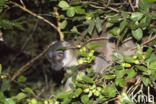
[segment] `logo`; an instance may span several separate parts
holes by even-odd
[[[131,95],[130,96],[132,100],[136,103],[145,103],[154,102],[154,95],[149,94],[149,95],[144,94],[142,90],[139,90],[138,92],[134,94],[135,93],[131,93]]]

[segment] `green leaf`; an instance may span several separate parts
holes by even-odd
[[[104,12],[105,14],[104,10],[100,9],[95,9],[93,13],[95,13],[96,16],[99,16],[103,14]]]
[[[143,13],[139,12],[134,12],[133,14],[132,12],[131,19],[131,20],[136,21],[140,20],[143,16]]]
[[[141,79],[145,86],[148,87],[146,86],[151,85],[152,87],[152,83],[150,79],[143,76],[142,75]]]
[[[131,17],[130,16],[127,12],[123,11],[121,11],[121,15],[126,19]]]
[[[33,97],[30,101],[30,104],[38,104],[38,100],[34,98]]]
[[[5,97],[3,92],[0,90],[0,102],[4,102],[5,101]]]
[[[1,6],[0,8],[0,12],[1,14],[3,10]]]
[[[108,22],[115,23],[121,21],[123,19],[119,16],[116,16],[112,17],[110,19],[110,16],[107,20]]]
[[[10,22],[9,20],[3,19],[2,19],[0,23],[0,27],[1,26],[5,29],[12,29],[14,24],[15,23]]]
[[[141,19],[139,26],[144,30],[147,28],[150,23],[150,20],[147,20],[147,17],[143,17],[145,18]]]
[[[2,65],[0,63],[0,75],[2,72]]]
[[[32,89],[27,87],[27,88],[22,89],[22,92],[26,92],[29,93],[34,94],[34,93]]]
[[[115,74],[117,77],[118,78],[122,78],[125,74],[125,70],[117,70],[116,69]]]
[[[65,98],[61,104],[70,104],[70,103],[72,99],[68,98]]]
[[[78,81],[82,81],[82,77],[83,77],[82,73],[78,73],[76,77],[77,82]]]
[[[26,81],[28,79],[24,76],[20,76],[17,81],[19,82],[17,83],[21,83]]]
[[[75,7],[74,8],[75,12],[78,14],[85,14],[85,9],[81,9],[83,8],[81,6],[77,6]]]
[[[75,33],[79,33],[76,26],[73,26],[71,30],[70,31]]]
[[[89,43],[88,45],[87,43],[87,47],[90,49],[95,49],[96,48],[101,47],[101,45],[93,43]]]
[[[139,4],[138,2],[139,6],[139,10],[143,12],[149,12],[149,8],[150,6],[147,0],[139,0]]]
[[[78,54],[82,56],[88,56],[88,53],[84,52],[82,52],[78,51]],[[84,61],[85,59],[80,57],[79,60],[83,61],[82,60]]]
[[[94,83],[93,79],[87,76],[83,76],[82,79],[84,82],[89,83]]]
[[[120,70],[124,68],[120,65],[117,65],[113,67],[115,70]]]
[[[26,94],[21,92],[22,93],[20,93],[14,97],[12,97],[18,101],[22,101],[21,100],[27,97],[27,95]]]
[[[115,80],[115,83],[117,86],[124,87],[126,84],[125,80],[123,78],[119,78]]]
[[[6,79],[2,79],[1,91],[5,91],[10,90],[11,85],[10,87],[10,81]]]
[[[67,25],[67,20],[63,20],[65,21],[61,22],[60,27],[61,29],[65,29],[65,28]]]
[[[135,76],[136,76],[137,73],[136,73],[134,69],[128,69],[127,74],[128,74],[127,79],[132,78]]]
[[[82,93],[82,89],[80,88],[79,88],[75,90],[74,95],[76,97],[77,97]]]
[[[93,35],[92,34],[95,24],[95,19],[91,19],[93,20],[90,20],[90,25],[89,23],[88,31],[89,35]]]
[[[80,101],[75,101],[73,102],[71,103],[73,104],[81,104]]]
[[[128,30],[128,27],[127,27],[122,31],[124,32],[120,33],[119,41],[121,42],[125,36],[125,35],[128,36],[130,34],[126,34]],[[120,30],[121,32],[121,29]]]
[[[150,78],[151,77],[154,82],[156,79],[156,70],[152,70],[151,74]]]
[[[132,57],[128,56],[125,56],[124,59],[125,62],[130,63],[135,63],[135,61]]]
[[[75,17],[71,18],[73,22],[76,21],[84,21],[85,20],[85,16],[73,16]],[[84,25],[86,24],[82,24],[82,26]]]
[[[151,54],[149,60],[150,64],[151,63],[156,61],[156,54]]]
[[[74,8],[72,7],[70,8],[68,8],[66,13],[68,17],[73,17],[75,14]]]
[[[107,79],[114,79],[115,77],[115,75],[104,75],[104,78]]]
[[[120,28],[119,27],[115,27],[108,32],[115,36],[119,36],[120,32]]]
[[[61,92],[56,95],[56,98],[61,99],[66,98],[73,93],[71,92],[73,91],[68,91],[66,92]]]
[[[102,30],[102,23],[99,17],[97,17],[96,20],[96,27],[98,31],[99,34]]]
[[[70,7],[68,3],[65,1],[60,1],[58,5],[60,8],[65,9],[69,8]]]
[[[93,100],[89,100],[87,104],[95,104]]]
[[[88,95],[83,95],[81,98],[81,100],[83,104],[87,104],[89,100]]]
[[[149,68],[152,69],[156,69],[156,61],[154,61],[150,63]]]
[[[14,26],[19,29],[24,31],[25,29],[22,24],[18,22],[14,22]]]
[[[70,1],[70,4],[73,5],[80,5],[81,2],[79,1]]]
[[[16,104],[15,101],[14,101],[10,98],[6,98],[4,104]]]
[[[128,23],[127,21],[122,21],[120,24],[120,33],[125,29]]]
[[[141,46],[138,44],[136,44],[137,48],[137,50],[136,54],[138,59],[143,59],[143,56]]]
[[[84,88],[88,88],[88,86],[84,84],[79,83],[75,83],[76,86],[79,87]]]
[[[154,40],[151,42],[151,46],[152,46],[156,45],[156,40]]]
[[[156,32],[156,28],[152,27],[154,28],[150,28],[149,31],[149,33],[152,37],[152,34]],[[156,40],[155,39],[155,41],[156,41]],[[153,42],[154,42],[154,41],[153,40]],[[155,44],[156,44],[156,43],[155,42]]]
[[[145,54],[145,57],[146,59],[149,58],[153,50],[152,48],[148,48],[148,49]]]
[[[152,13],[151,16],[152,19],[156,19],[156,13]]]
[[[147,68],[143,66],[139,65],[135,65],[136,68],[142,71],[147,72],[148,72]]]
[[[69,83],[69,88],[70,86],[71,90],[75,90],[75,83]],[[69,78],[69,77],[68,76],[68,78]]]
[[[143,33],[142,29],[139,28],[135,30],[132,30],[132,34],[135,39],[139,41],[140,40],[142,39]]]
[[[113,84],[109,84],[107,87],[102,90],[102,94],[103,94],[108,97],[111,98],[116,96],[116,89],[114,85]]]
[[[130,21],[128,25],[130,28],[130,29],[135,30],[139,27],[137,24],[134,23],[136,22]]]
[[[146,0],[149,2],[147,3],[152,3],[156,2],[156,0]]]
[[[108,22],[106,22],[106,28],[109,28],[113,26],[115,24]]]
[[[5,1],[4,0],[0,0],[0,7],[6,6],[5,5]]]
[[[4,8],[3,8],[5,5],[5,0],[0,0],[0,14],[2,12]]]
[[[65,19],[65,16],[63,15],[58,16],[61,18],[59,19]]]

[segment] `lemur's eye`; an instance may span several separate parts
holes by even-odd
[[[63,58],[63,53],[58,53],[60,54],[57,54],[56,58],[59,60]]]

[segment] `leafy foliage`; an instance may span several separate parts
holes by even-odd
[[[110,101],[108,100],[115,97],[118,95],[117,92],[118,87],[120,87],[122,88],[126,86],[130,83],[130,79],[133,79],[137,77],[138,76],[140,76],[142,83],[146,86],[153,86],[152,81],[154,81],[156,80],[153,74],[155,74],[156,69],[153,67],[151,68],[150,66],[156,65],[155,62],[156,55],[150,53],[151,48],[149,48],[144,55],[141,51],[136,52],[138,53],[137,56],[132,57],[128,56],[122,56],[122,62],[118,62],[118,60],[117,59],[114,66],[110,66],[109,68],[112,72],[107,74],[103,73],[93,73],[91,68],[87,69],[85,69],[87,74],[84,76],[80,73],[81,74],[77,74],[76,79],[73,81],[72,86],[74,86],[70,88],[73,90],[67,92],[63,92],[58,95],[57,95],[55,100],[53,100],[53,103],[61,102],[64,104],[72,103],[81,104],[81,103],[86,104],[103,103],[107,103]],[[129,96],[124,92],[123,91],[120,95],[119,93],[120,99],[121,100],[120,103],[122,103],[126,101],[121,99],[124,99],[125,96]],[[127,98],[127,103],[135,103],[129,97],[129,101]],[[114,54],[114,59],[119,58],[117,57],[116,57],[118,53],[117,52],[115,56]],[[107,83],[104,81],[106,81],[110,84],[108,84],[105,86],[103,86]],[[152,56],[154,60],[151,62],[151,58]],[[110,83],[108,82],[114,81],[114,83]],[[153,72],[155,72],[154,73],[150,73]],[[151,63],[149,64],[150,61]],[[76,103],[75,101],[76,99]]]
[[[22,4],[23,8],[34,12],[39,16],[43,16],[49,20],[55,25],[58,18],[60,19],[60,26],[61,30],[65,35],[65,39],[68,40],[74,39],[79,42],[83,42],[94,35],[95,30],[97,30],[97,34],[101,35],[106,26],[106,31],[112,34],[117,40],[117,44],[122,44],[125,39],[131,38],[138,43],[137,48],[137,53],[133,56],[125,56],[117,52],[114,52],[113,57],[113,64],[107,67],[106,71],[102,73],[94,73],[90,64],[94,63],[95,55],[95,49],[101,46],[97,44],[88,44],[76,52],[81,56],[78,60],[79,66],[68,68],[72,72],[66,75],[62,82],[63,82],[69,77],[73,77],[73,82],[70,84],[71,90],[66,92],[59,91],[60,89],[56,91],[53,85],[53,81],[49,84],[46,83],[51,79],[46,77],[52,72],[48,70],[50,66],[47,61],[47,57],[42,57],[30,67],[21,74],[16,80],[12,81],[11,78],[22,65],[27,62],[39,53],[50,41],[54,41],[57,37],[57,33],[46,24],[42,22],[35,17],[29,15],[21,9],[16,9],[9,0],[0,0],[0,32],[4,38],[4,42],[0,42],[0,51],[1,56],[0,63],[0,103],[5,104],[19,104],[23,103],[34,104],[101,104],[107,104],[116,101],[121,104],[129,103],[131,104],[135,103],[130,97],[137,85],[143,85],[142,94],[147,92],[143,90],[149,88],[155,92],[156,72],[156,57],[155,50],[156,40],[152,40],[156,33],[155,24],[156,15],[154,9],[156,0],[139,0],[139,3],[135,5],[135,0],[131,3],[127,3],[123,0],[118,1],[112,0],[101,1],[91,0],[87,1],[83,0],[79,1],[71,0],[72,1],[60,0],[39,0],[15,1],[19,4]],[[142,42],[145,36],[149,39],[145,42],[149,42],[147,50],[143,52],[141,48],[146,44]],[[56,7],[59,16],[57,17],[55,12],[52,7]],[[82,74],[78,72],[82,70]],[[87,73],[84,77],[83,73]],[[49,75],[51,77],[57,75]]]

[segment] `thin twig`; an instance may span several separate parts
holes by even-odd
[[[23,1],[21,0],[20,1],[24,8],[25,7],[26,9],[26,7]]]
[[[143,94],[143,84],[141,84],[139,91],[136,91],[138,92],[133,95],[134,92],[137,88],[130,94],[135,98],[138,94]],[[138,87],[139,87],[139,86],[138,85]]]
[[[132,40],[132,37],[130,37],[122,41],[122,44],[130,40]]]
[[[115,12],[119,12],[117,9],[111,7],[104,4],[103,6],[98,6],[98,4],[94,2],[89,2],[90,4],[89,4],[91,7],[98,8],[98,9],[106,9],[107,8]],[[103,7],[104,6],[104,7]]]
[[[30,40],[33,36],[38,26],[39,21],[37,20],[33,29],[31,33],[27,39],[24,43],[21,49],[21,51],[25,49],[25,48],[29,42]]]
[[[23,50],[24,50],[30,39],[31,39],[35,32],[37,28],[39,21],[36,21],[35,25],[32,31],[32,32],[26,40],[23,45],[20,52],[19,53]]]
[[[135,10],[132,4],[131,0],[128,0],[128,1],[133,12],[135,11]]]
[[[92,7],[98,9],[106,9],[104,7],[98,6],[92,4],[88,4]]]
[[[60,40],[63,41],[64,39],[64,35],[61,31],[61,26],[59,25],[61,25],[60,21],[60,17],[56,7],[54,7],[55,15],[56,13],[57,24],[57,28],[60,34]]]
[[[136,0],[136,2],[135,7],[138,8],[139,6],[139,0]]]
[[[114,6],[127,5],[129,3],[125,2],[123,3],[111,3],[110,5]]]
[[[149,40],[148,40],[141,44],[141,48],[142,47],[147,44],[155,40],[156,38],[156,34]],[[136,47],[135,47],[130,50],[134,50],[138,48]]]
[[[108,102],[115,101],[115,100],[119,98],[118,97],[113,98],[106,101]]]
[[[118,13],[120,11],[116,9],[111,7],[106,7],[109,9]]]
[[[39,99],[40,96],[46,91],[46,87],[42,88],[41,91],[37,94],[38,95],[34,97]]]
[[[139,76],[135,78],[138,78],[136,82],[133,86],[131,86],[127,92],[127,94],[129,94],[134,91],[131,91],[135,89],[140,85],[140,76]]]
[[[45,52],[49,49],[49,47],[55,43],[56,42],[51,42],[51,43],[47,45],[45,49],[39,54],[33,58],[25,64],[20,68],[16,71],[18,72],[14,72],[16,73],[11,77],[11,81],[15,80],[17,76],[19,76],[24,70],[24,69],[30,65],[42,56],[43,56]]]
[[[146,41],[142,44],[140,45],[143,46],[155,40],[156,38],[156,33],[150,40]]]
[[[60,31],[57,27],[58,26],[56,26],[48,20],[41,16],[40,16],[26,8],[22,6],[15,2],[11,1],[9,1],[10,3],[18,7],[24,11],[30,14],[35,17],[36,17],[41,20],[42,20],[47,23],[56,30],[57,30],[60,36],[60,38],[62,38],[63,37],[61,32]],[[61,40],[61,39],[60,39],[60,40]]]
[[[80,45],[82,46],[78,48],[80,48],[84,47],[84,46],[92,41],[103,40],[109,40],[109,37],[97,37],[99,38],[95,38],[87,40],[84,44]]]
[[[4,41],[3,38],[3,34],[0,30],[0,41]]]
[[[5,70],[8,70],[9,71],[11,67],[12,66],[14,61],[16,60],[17,56],[19,56],[23,50],[24,50],[30,39],[36,30],[36,29],[38,25],[38,20],[35,24],[35,25],[33,29],[28,38],[27,38],[19,52],[16,52],[18,53],[14,55],[10,60],[10,64],[8,68]]]

